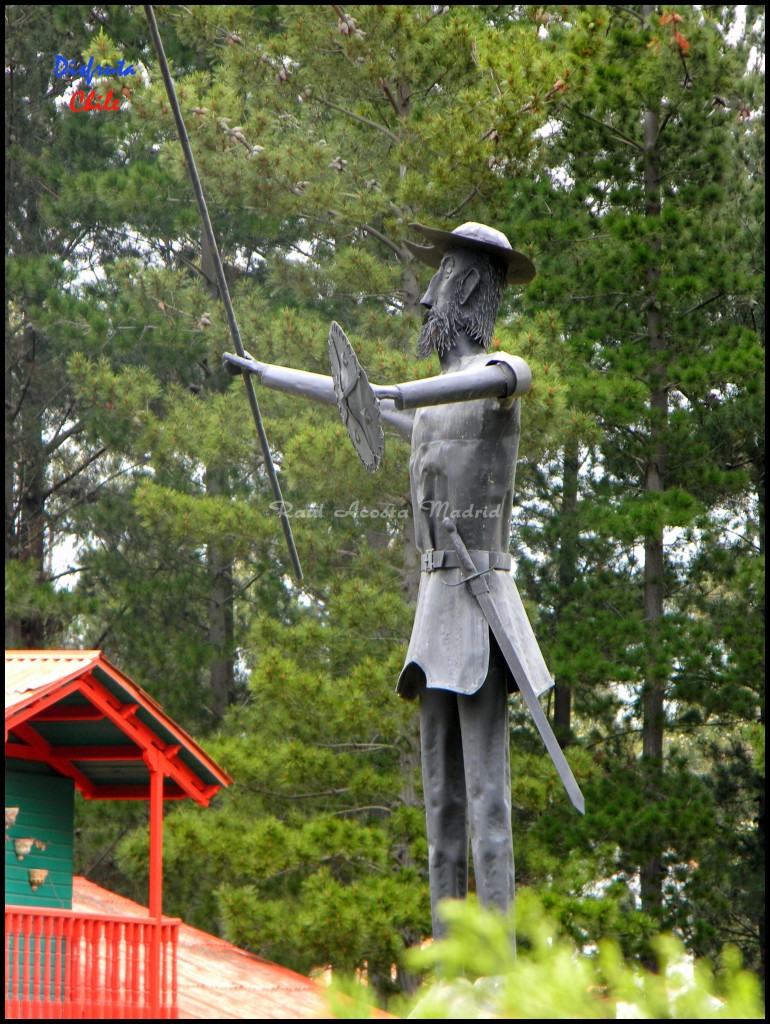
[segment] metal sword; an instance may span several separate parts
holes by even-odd
[[[144,9],[158,58],[159,64],[200,215],[203,229],[213,261],[219,292],[223,302],[230,331],[237,353],[243,359],[246,355],[245,350],[235,316],[223,267],[194,159],[152,7],[144,4]],[[286,541],[295,579],[300,582],[303,576],[287,512],[283,501],[280,487],[250,375],[243,374],[243,378],[265,465]]]
[[[486,579],[486,573],[478,571],[461,537],[453,520],[446,518],[442,524],[449,535],[456,550],[467,588],[475,598],[502,652],[561,780],[573,805],[581,814],[585,814],[585,803],[583,795],[566,760],[524,668],[505,630]]]

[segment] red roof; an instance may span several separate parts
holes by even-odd
[[[218,938],[183,923],[179,927],[179,937],[177,954],[179,1018],[187,1019],[334,1019],[327,1004],[322,986],[309,978],[274,964]],[[73,888],[73,910],[82,913],[147,917],[147,910],[134,902],[102,888],[82,877],[75,876]],[[382,1011],[372,1011],[378,1019],[391,1016]]]
[[[5,652],[6,736],[6,758],[47,763],[53,771],[74,779],[76,785],[86,798],[145,799],[149,796],[149,761],[160,758],[163,764],[163,799],[190,797],[205,806],[219,789],[233,781],[184,730],[169,718],[155,700],[106,659],[100,650],[11,650]]]

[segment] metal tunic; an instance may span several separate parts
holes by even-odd
[[[453,549],[451,539],[441,525],[443,518],[452,517],[468,550],[508,552],[515,474],[520,432],[520,403],[517,398],[509,405],[493,398],[422,408],[415,415],[410,463],[410,478],[416,542],[419,552]],[[428,687],[473,695],[486,680],[490,651],[489,628],[476,601],[461,582],[463,573],[457,568],[422,573],[412,634],[404,666],[396,690],[405,699],[414,699],[424,679]],[[488,573],[489,588],[535,693],[540,694],[553,684],[510,572],[496,569]],[[468,357],[460,362],[459,370],[496,362],[508,363],[519,378],[530,370],[521,359],[501,353]],[[507,683],[511,691],[518,688],[511,677]]]

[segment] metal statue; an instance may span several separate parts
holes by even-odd
[[[355,449],[368,469],[375,471],[383,453],[382,420],[411,443],[410,478],[416,543],[421,556],[421,575],[413,632],[396,691],[407,700],[419,699],[422,759],[434,935],[443,933],[435,908],[444,899],[467,895],[469,839],[472,849],[477,891],[481,903],[506,911],[514,898],[514,865],[511,820],[508,696],[520,690],[574,806],[583,813],[583,797],[536,698],[553,684],[512,578],[509,549],[512,507],[520,430],[520,398],[531,386],[531,372],[522,358],[488,350],[505,285],[528,283],[536,273],[528,257],[514,250],[502,232],[471,221],[450,232],[413,224],[429,245],[407,244],[414,255],[437,271],[420,303],[427,308],[417,346],[422,357],[437,353],[442,372],[436,377],[393,385],[371,385],[339,325],[332,324],[329,338],[332,377],[267,364],[230,354],[223,357],[233,372],[256,373],[263,385],[338,406]]]

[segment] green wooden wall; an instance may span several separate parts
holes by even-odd
[[[72,780],[29,770],[23,762],[8,761],[6,767],[5,807],[20,807],[15,824],[8,830],[5,846],[5,903],[13,905],[71,909],[72,902],[74,820],[74,784]],[[13,838],[32,837],[46,844],[44,850],[36,847],[19,862],[14,849]],[[48,876],[37,891],[30,889],[28,872],[30,868],[48,868]]]

